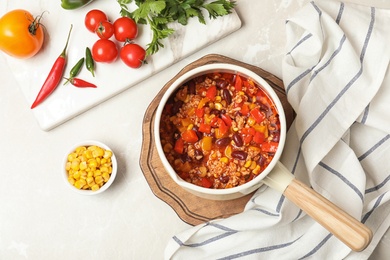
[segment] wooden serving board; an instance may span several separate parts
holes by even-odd
[[[196,67],[207,64],[216,63],[228,63],[241,66],[251,70],[256,73],[268,82],[275,91],[279,97],[285,110],[287,125],[289,127],[293,121],[294,115],[294,111],[287,101],[285,91],[283,87],[283,82],[277,77],[260,68],[224,56],[213,54],[205,56],[183,68],[174,78],[167,82],[148,107],[145,113],[143,124],[143,139],[140,158],[140,165],[144,175],[153,193],[159,198],[171,206],[180,218],[185,222],[191,225],[195,225],[219,218],[225,218],[243,211],[246,204],[253,194],[252,193],[238,199],[223,201],[219,201],[204,199],[196,196],[188,192],[176,184],[169,176],[161,162],[154,143],[154,132],[153,128],[155,112],[164,93],[176,79],[186,72]]]

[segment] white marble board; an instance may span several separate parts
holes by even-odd
[[[200,24],[194,17],[186,27],[176,24],[170,26],[175,29],[175,33],[164,42],[165,47],[147,60],[148,64],[138,69],[132,69],[124,65],[120,59],[111,64],[97,63],[95,78],[85,68],[80,72],[79,77],[96,84],[98,89],[81,89],[74,87],[69,84],[64,86],[60,83],[56,90],[40,105],[31,110],[42,130],[48,131],[151,76],[159,72],[185,57],[230,34],[241,27],[241,21],[236,12],[217,19],[209,20],[206,13],[206,25]],[[25,60],[15,59],[4,54],[7,62],[26,99],[26,106],[30,107],[47,76],[54,62],[64,47],[70,25],[74,24],[67,52],[67,66],[64,76],[68,75],[71,68],[80,58],[85,56],[85,49],[88,45],[91,49],[93,44],[98,38],[84,27],[84,16],[90,9],[100,9],[106,12],[110,20],[118,19],[120,9],[118,3],[114,0],[97,0],[82,8],[74,10],[64,10],[60,5],[60,0],[14,0],[12,1],[0,1],[0,16],[13,9],[26,9],[35,16],[43,14],[42,22],[46,28],[46,36],[43,48],[35,57]],[[150,42],[151,34],[149,26],[140,26],[138,38],[134,41],[144,47]]]

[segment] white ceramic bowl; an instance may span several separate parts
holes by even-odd
[[[175,81],[171,85],[164,94],[156,111],[154,126],[155,144],[160,158],[167,172],[174,181],[180,186],[193,194],[203,198],[215,200],[228,200],[238,198],[248,194],[258,189],[262,184],[262,180],[272,169],[280,158],[284,146],[286,135],[286,122],[283,107],[278,97],[273,89],[265,80],[255,73],[243,67],[235,65],[218,63],[219,64],[208,64],[193,69],[183,74]],[[266,169],[258,176],[252,180],[242,185],[236,187],[225,189],[218,189],[206,188],[195,185],[185,181],[178,176],[166,158],[162,148],[159,131],[160,127],[160,120],[163,109],[167,101],[174,91],[184,83],[196,77],[211,72],[220,72],[237,73],[245,77],[253,79],[269,96],[273,101],[279,113],[281,131],[279,145],[273,159]]]
[[[80,142],[75,144],[71,146],[67,152],[66,152],[62,162],[62,174],[64,178],[66,184],[69,188],[78,193],[84,195],[96,195],[101,193],[108,189],[111,185],[115,179],[117,172],[117,161],[114,152],[106,145],[105,144],[98,141],[91,140],[87,140],[87,141]],[[95,191],[91,190],[86,190],[78,189],[74,186],[68,181],[68,173],[66,170],[66,164],[68,160],[68,155],[73,152],[74,152],[77,147],[83,146],[87,147],[90,146],[94,146],[92,145],[98,146],[106,150],[110,150],[112,153],[111,162],[112,160],[112,172],[107,182],[99,189]]]

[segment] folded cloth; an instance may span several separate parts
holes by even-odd
[[[275,190],[262,186],[253,196],[242,213],[225,219],[216,220],[196,226],[174,236],[168,243],[165,253],[165,259],[367,259],[371,254],[390,225],[390,163],[390,91],[390,50],[387,46],[390,42],[390,10],[354,4],[346,4],[334,1],[315,1],[306,5],[286,22],[287,48],[283,63],[283,79],[288,99],[297,115],[288,133],[284,152],[281,161],[295,176],[354,217],[360,220],[372,230],[374,235],[371,243],[363,252],[354,252]]]

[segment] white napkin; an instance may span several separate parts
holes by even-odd
[[[389,69],[390,53],[390,10],[333,1],[316,1],[308,4],[286,22],[287,37],[286,54],[283,61],[283,79],[288,99],[297,114],[296,118],[288,133],[285,149],[281,161],[301,180],[369,227],[375,233],[371,244],[362,252],[354,252],[280,194],[270,188],[261,187],[247,204],[244,212],[228,218],[201,224],[174,236],[168,243],[165,254],[165,259],[364,259],[368,258],[390,225],[390,162],[390,73]]]

